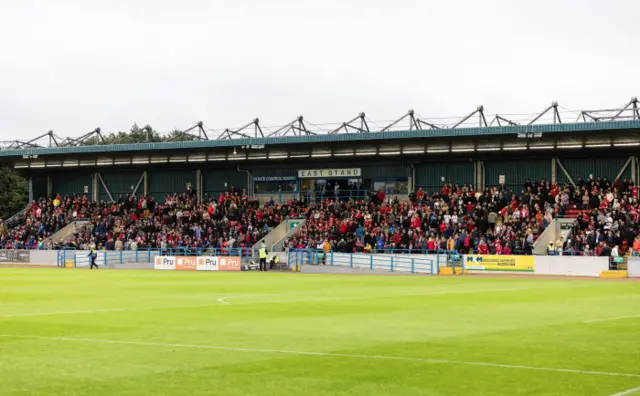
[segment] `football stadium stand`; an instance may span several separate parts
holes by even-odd
[[[421,120],[413,111],[374,132],[363,114],[325,133],[310,130],[301,116],[284,127],[265,133],[257,120],[240,129],[226,131],[211,141],[202,122],[196,126],[201,132],[188,142],[146,142],[100,145],[100,129],[77,139],[67,139],[59,144],[53,132],[41,137],[50,141],[43,146],[38,138],[27,142],[15,142],[0,151],[0,162],[12,166],[29,179],[29,203],[26,209],[0,224],[0,249],[84,249],[93,243],[100,249],[117,250],[190,248],[251,249],[286,219],[305,219],[267,248],[277,250],[308,248],[344,252],[421,252],[441,250],[483,254],[538,254],[622,255],[640,252],[638,187],[640,115],[635,98],[617,112],[580,111],[579,122],[564,123],[557,102],[525,124],[496,115],[489,124],[483,106],[449,127]]]

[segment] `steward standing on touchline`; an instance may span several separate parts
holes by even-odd
[[[267,254],[265,245],[264,240],[261,242],[261,246],[259,250],[259,257],[260,261],[259,266],[260,271],[268,271],[267,266],[266,257],[267,259]]]
[[[95,261],[96,261],[97,255],[97,250],[96,250],[94,245],[92,244],[90,248],[89,258],[90,262],[90,269],[93,269],[94,265],[98,270],[98,266]]]

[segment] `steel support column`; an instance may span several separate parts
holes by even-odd
[[[53,191],[53,180],[51,175],[47,175],[46,178],[46,191],[47,197],[50,197],[52,195]]]
[[[623,174],[627,167],[632,164],[634,156],[630,156],[622,168],[619,172],[614,180],[614,182],[618,180]]]
[[[106,184],[102,178],[100,174],[101,173],[96,173],[97,177],[108,196],[111,201],[111,202],[115,202],[111,193]]]
[[[196,195],[198,204],[202,204],[202,174],[201,169],[197,169],[196,172],[196,187],[195,185],[196,191]]]
[[[34,201],[33,190],[33,180],[32,176],[29,176],[28,181],[28,202],[31,203]]]
[[[143,183],[144,196],[148,196],[148,171],[145,169],[143,173],[143,179],[144,177]]]
[[[567,178],[573,187],[576,188],[576,184],[575,183],[567,171],[564,167],[561,162],[558,158],[556,158],[556,162],[558,167],[560,167],[561,170]]]

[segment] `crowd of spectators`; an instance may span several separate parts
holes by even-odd
[[[299,203],[292,202],[286,205],[277,205],[271,202],[264,206],[249,201],[245,192],[238,192],[233,189],[216,197],[205,195],[199,204],[193,191],[168,196],[160,203],[152,197],[131,195],[121,195],[116,202],[91,203],[86,196],[54,197],[40,200],[30,205],[25,212],[16,219],[16,224],[11,227],[0,226],[0,248],[11,249],[75,248],[85,249],[94,244],[98,249],[115,250],[133,250],[145,248],[162,249],[190,249],[199,248],[234,249],[251,247],[287,216],[298,216]],[[54,245],[46,239],[73,221],[86,218],[87,224],[65,241]]]
[[[623,256],[629,254],[640,255],[640,228],[639,224],[640,212],[638,198],[639,188],[632,181],[625,179],[612,182],[606,178],[577,179],[574,188],[571,184],[563,191],[560,205],[560,213],[570,217],[576,217],[569,236],[565,241],[561,238],[555,241],[549,241],[549,252],[568,254],[575,254],[605,256]]]
[[[371,198],[346,197],[342,199],[328,198],[310,204],[292,200],[285,204],[268,203],[262,206],[248,200],[246,193],[232,189],[215,197],[205,195],[199,204],[193,191],[167,196],[160,202],[148,196],[122,195],[114,202],[93,203],[85,196],[54,196],[33,202],[11,225],[0,222],[0,249],[87,248],[91,245],[109,250],[204,248],[226,249],[251,247],[285,218],[305,217],[307,221],[298,233],[284,242],[284,248],[306,248],[346,252],[389,252],[422,253],[430,251],[456,251],[462,253],[495,254],[532,254],[533,244],[546,227],[558,216],[575,218],[568,238],[548,242],[548,254],[624,255],[630,252],[640,254],[638,186],[628,180],[612,181],[600,177],[563,184],[528,180],[519,192],[503,186],[497,186],[478,191],[467,185],[444,185],[433,192],[420,188],[404,199],[386,196],[382,191],[372,194]],[[76,219],[87,219],[88,225],[64,242],[54,245],[46,239]]]
[[[408,201],[385,197],[383,192],[366,201],[339,201],[327,200],[310,205],[305,216],[307,220],[300,233],[285,242],[284,248],[309,248],[345,252],[374,252],[419,253],[439,251],[456,251],[462,253],[493,254],[532,254],[534,242],[555,217],[576,217],[570,236],[565,242],[560,238],[549,243],[549,254],[610,255],[623,255],[631,251],[640,254],[638,187],[628,180],[619,180],[612,184],[607,178],[590,178],[585,181],[578,179],[576,183],[553,184],[548,181],[527,181],[521,190],[516,192],[502,186],[476,191],[470,186],[446,185],[430,193],[421,188],[410,194]]]

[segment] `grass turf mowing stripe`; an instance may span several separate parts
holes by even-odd
[[[183,305],[159,307],[120,308],[74,311],[65,311],[34,313],[0,315],[0,319],[10,318],[57,315],[87,314],[105,312],[115,312],[138,311],[171,309],[190,308],[205,308],[223,305],[233,305],[225,300],[231,298],[239,298],[243,296],[228,296],[217,299],[217,303],[201,305]],[[424,293],[400,294],[395,295],[379,296],[379,298],[401,298],[419,296],[434,296],[464,294],[487,293],[509,291],[525,291],[531,289],[523,288],[504,288],[500,289],[492,289],[470,290]],[[235,305],[267,304],[282,303],[315,302],[349,300],[366,300],[372,298],[369,296],[359,296],[357,297],[338,297],[298,299],[250,301],[232,304]],[[266,294],[271,296],[275,294]]]
[[[337,357],[361,359],[382,360],[407,361],[434,364],[446,364],[476,366],[523,370],[570,373],[592,375],[608,376],[629,377],[640,378],[640,374],[628,373],[608,372],[561,368],[554,368],[503,364],[483,362],[471,362],[424,358],[394,356],[349,354],[286,350],[231,347],[208,345],[165,343],[130,341],[64,337],[51,337],[30,335],[10,334],[0,334],[0,337],[58,341],[79,342],[146,346],[176,348],[184,348],[203,349],[227,351],[284,354],[307,356],[332,357]],[[635,391],[635,389],[625,392]]]

